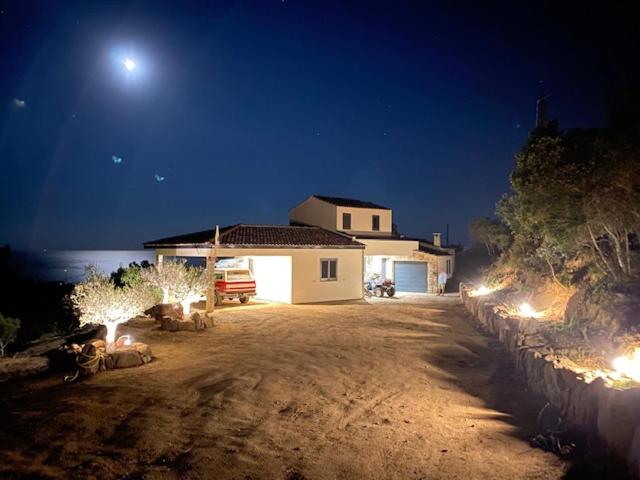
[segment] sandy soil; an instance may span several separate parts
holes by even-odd
[[[218,310],[218,326],[205,332],[159,332],[152,321],[140,321],[121,329],[152,345],[156,360],[142,368],[105,372],[79,384],[62,385],[59,376],[0,387],[0,478],[300,479],[468,479],[561,478],[570,466],[554,455],[529,447],[528,440],[540,400],[517,381],[507,356],[494,341],[476,332],[456,297],[440,298],[425,296],[348,304],[292,306],[270,305],[232,306]]]

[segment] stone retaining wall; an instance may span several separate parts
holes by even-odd
[[[460,284],[460,296],[464,305],[485,330],[497,336],[514,357],[517,367],[523,372],[530,387],[535,391],[545,396],[550,405],[558,411],[566,425],[592,435],[596,435],[607,447],[614,457],[626,463],[634,476],[640,479],[640,388],[622,389],[611,387],[601,377],[589,382],[585,380],[577,365],[568,359],[557,354],[550,348],[544,345],[544,341],[537,333],[538,320],[505,316],[488,297],[469,297],[470,286]]]

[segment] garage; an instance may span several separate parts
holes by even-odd
[[[252,256],[248,258],[248,266],[252,273],[256,282],[256,298],[263,300],[285,303],[292,303],[292,256]]]
[[[363,295],[362,279],[363,271],[364,245],[351,237],[315,226],[249,225],[239,224],[214,230],[207,230],[155,240],[144,244],[145,248],[156,249],[157,264],[161,264],[165,257],[178,256],[205,260],[205,265],[209,266],[215,261],[215,268],[239,268],[250,269],[256,282],[256,299],[284,303],[309,303],[360,299]],[[211,288],[207,293],[211,296]]]
[[[394,276],[397,292],[406,292],[427,293],[427,274],[428,264],[425,262],[397,261],[394,264]]]

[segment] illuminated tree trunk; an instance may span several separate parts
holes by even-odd
[[[164,287],[162,288],[163,294],[163,299],[162,303],[164,304],[168,304],[169,302],[169,289],[168,287]]]

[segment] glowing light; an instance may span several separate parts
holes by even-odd
[[[537,311],[527,303],[525,302],[518,307],[518,315],[525,318],[539,318],[543,316],[543,313]]]
[[[130,72],[131,72],[136,69],[137,65],[136,64],[132,59],[128,58],[126,58],[123,62],[125,68]]]
[[[105,322],[104,326],[105,325],[107,329],[106,342],[109,345],[114,343],[116,338],[116,333],[118,324],[123,322],[115,323],[117,322]]]
[[[471,290],[470,295],[471,296],[482,296],[487,295],[495,291],[497,289],[487,287],[483,285],[475,289]]]
[[[613,360],[613,366],[617,373],[623,376],[630,378],[636,382],[640,382],[640,348],[636,348],[631,354],[618,357]]]

